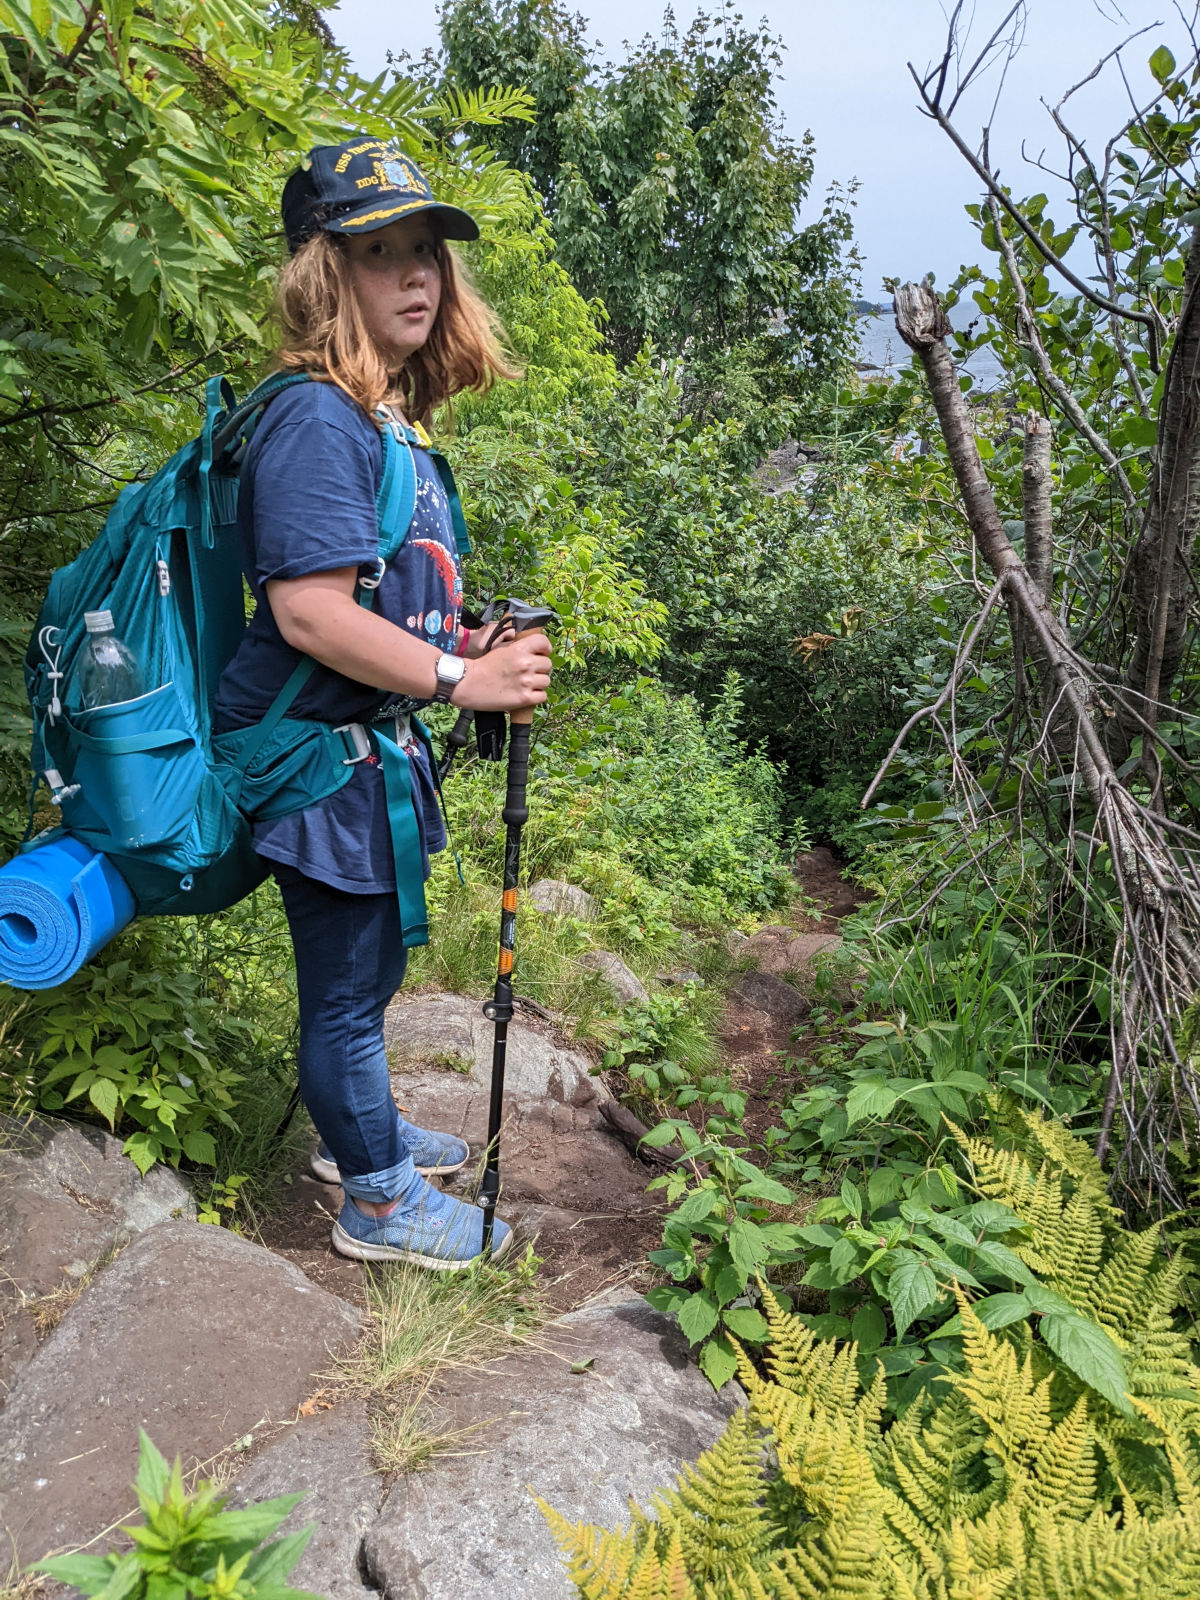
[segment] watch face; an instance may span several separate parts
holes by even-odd
[[[455,684],[462,679],[466,666],[465,658],[443,653],[436,666],[436,674],[440,683]]]

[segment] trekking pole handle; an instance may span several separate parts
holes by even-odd
[[[527,820],[526,791],[528,774],[530,735],[534,709],[531,705],[511,713],[507,773],[506,801],[502,816],[504,823],[521,825]],[[532,605],[510,597],[503,605],[499,629],[511,630],[514,640],[529,634],[544,632],[546,627],[558,617],[551,607]]]

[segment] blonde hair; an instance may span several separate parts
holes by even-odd
[[[467,269],[439,236],[436,247],[441,273],[441,295],[438,313],[426,344],[408,358],[395,381],[367,331],[349,278],[345,248],[322,228],[280,270],[275,309],[282,334],[276,362],[284,370],[305,371],[336,384],[371,415],[390,398],[398,399],[408,418],[427,426],[437,408],[463,389],[487,390],[497,378],[518,378],[522,372],[505,356],[503,325],[472,285]]]

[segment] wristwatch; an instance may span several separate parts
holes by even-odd
[[[432,698],[434,704],[448,704],[453,690],[461,681],[466,671],[467,663],[465,658],[451,654],[444,653],[439,656],[436,666],[437,687]]]

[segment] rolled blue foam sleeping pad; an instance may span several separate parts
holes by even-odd
[[[133,895],[114,866],[105,857],[66,835],[35,847],[0,867],[0,979],[18,988],[37,990],[51,988],[65,981],[132,919],[135,910]]]

